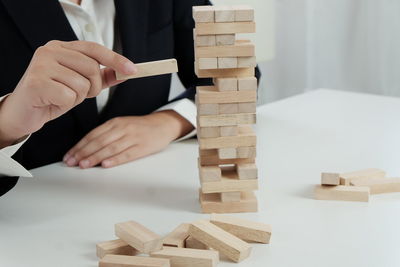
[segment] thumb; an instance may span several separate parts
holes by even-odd
[[[113,69],[106,67],[108,68],[104,68],[101,70],[102,84],[102,89],[108,88],[119,84],[127,80],[117,80],[115,71]]]

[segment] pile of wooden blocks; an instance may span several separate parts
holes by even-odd
[[[263,243],[268,244],[271,236],[271,229],[270,225],[222,215],[212,214],[210,220],[202,220],[191,223],[183,223],[166,236],[164,238],[146,228],[142,225],[134,221],[119,223],[115,225],[115,234],[120,239],[99,243],[96,247],[98,257],[100,258],[99,267],[187,267],[191,266],[214,267],[219,263],[219,257],[220,253],[235,262],[239,262],[250,256],[251,247],[248,242]],[[151,256],[137,256],[140,254],[147,254]]]
[[[258,190],[258,171],[255,163],[256,151],[256,136],[251,126],[256,123],[257,79],[255,75],[256,60],[255,53],[255,46],[248,40],[237,40],[237,34],[255,32],[254,9],[248,6],[217,7],[213,6],[197,6],[192,8],[195,22],[194,36],[195,46],[195,68],[198,78],[213,78],[214,86],[203,86],[197,87],[196,101],[197,109],[197,123],[199,147],[199,174],[201,186],[199,199],[203,213],[257,212],[257,200],[253,190]]]
[[[400,178],[386,178],[386,172],[380,169],[371,168],[363,170],[339,174],[340,173],[322,173],[321,178],[321,185],[317,185],[315,189],[315,198],[319,200],[334,200],[353,201],[368,202],[369,200],[370,194],[378,194],[400,192]]]

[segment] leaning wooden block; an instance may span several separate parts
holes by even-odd
[[[258,208],[257,198],[253,192],[242,192],[240,201],[236,202],[222,202],[220,198],[220,193],[213,193],[205,194],[200,191],[199,196],[201,207],[203,213],[232,213],[253,212],[257,212]]]
[[[236,148],[222,148],[218,149],[218,155],[220,159],[228,159],[237,158],[237,153]]]
[[[210,23],[215,21],[215,16],[214,7],[212,6],[193,6],[193,11],[192,9],[194,21],[197,23],[206,23],[206,22]]]
[[[219,69],[201,70],[198,68],[198,64],[196,60],[195,65],[195,71],[196,75],[200,78],[212,78],[217,77],[221,78],[238,77],[245,77],[254,76],[255,74],[255,68],[248,68],[228,69]]]
[[[119,223],[115,225],[115,234],[121,239],[139,251],[143,253],[148,253],[154,251],[160,250],[162,247],[162,237],[156,234],[148,229],[142,225],[134,221],[125,222]]]
[[[215,87],[217,91],[237,91],[238,89],[238,79],[236,78],[215,78],[214,81]]]
[[[239,202],[241,199],[241,192],[239,191],[235,192],[224,192],[220,193],[220,196],[221,202]]]
[[[235,20],[235,11],[232,7],[228,6],[216,6],[214,7],[215,13],[215,22],[219,23],[222,22],[234,22]]]
[[[197,58],[206,58],[227,57],[251,57],[255,55],[255,45],[249,42],[242,42],[238,41],[233,45],[225,46],[203,47],[197,47],[195,51],[196,57]]]
[[[116,79],[119,80],[133,79],[152,76],[167,74],[178,72],[178,67],[176,59],[166,59],[168,60],[164,60],[148,62],[136,64],[135,65],[137,68],[137,73],[133,75],[127,75],[116,72]]]
[[[220,167],[218,166],[199,166],[200,177],[201,181],[205,182],[209,182],[220,181],[222,176]]]
[[[338,173],[322,173],[321,176],[321,184],[324,185],[339,185],[340,183],[340,174]]]
[[[198,125],[201,127],[205,127],[226,126],[232,126],[245,124],[246,125],[255,124],[256,122],[256,114],[254,113],[244,113],[240,114],[223,114],[219,115],[199,116],[198,119]]]
[[[317,185],[315,188],[315,199],[320,200],[330,200],[349,201],[369,202],[370,189],[367,187],[343,186],[344,185],[335,186],[331,186]]]
[[[239,179],[257,179],[258,177],[258,173],[257,168],[255,164],[251,163],[252,164],[237,164],[237,171]]]
[[[263,243],[267,244],[270,242],[271,232],[271,226],[267,224],[256,222],[234,217],[224,215],[212,214],[211,217],[210,222],[243,240],[247,241]]]
[[[240,77],[242,78],[238,78],[238,90],[241,91],[253,90],[257,90],[257,78],[255,77]]]
[[[127,244],[127,243],[120,239],[116,239],[116,240],[107,241],[96,244],[96,253],[99,258],[103,258],[104,256],[109,254],[120,255],[128,255],[132,256],[137,254],[138,252],[132,247]]]
[[[240,147],[244,147],[255,146],[257,141],[257,137],[251,127],[245,126],[240,126],[239,129],[239,134],[236,136],[229,136],[213,138],[201,139],[197,141],[199,141],[199,145],[201,149],[216,149],[223,148]],[[244,132],[244,128],[248,128],[249,132]]]
[[[218,59],[216,58],[200,58],[198,59],[199,69],[203,70],[206,69],[218,69]]]
[[[216,35],[202,35],[196,36],[195,34],[194,42],[195,40],[195,44],[197,47],[208,46],[217,46]]]
[[[218,60],[218,69],[227,69],[238,68],[238,58],[236,57],[219,57]]]
[[[364,179],[353,180],[350,185],[357,186],[362,186],[369,187],[370,189],[370,193],[373,194],[378,194],[389,193],[400,192],[400,178],[387,178],[383,179],[379,178],[374,178],[376,179],[372,179],[362,180]]]
[[[256,67],[257,63],[256,62],[256,57],[254,56],[250,57],[238,57],[237,60],[237,67],[240,68],[245,68]]]
[[[225,91],[221,92],[217,90],[214,86],[199,86],[196,88],[197,94],[196,99],[198,104],[230,104],[234,103],[253,102],[257,100],[257,91]]]
[[[251,7],[246,5],[236,5],[231,8],[235,9],[235,21],[237,22],[254,21],[254,8]]]
[[[246,33],[255,33],[256,27],[256,26],[255,22],[226,22],[222,23],[196,23],[196,33],[199,35],[222,34]]]
[[[189,232],[189,224],[186,223],[182,223],[177,227],[163,239],[163,246],[178,247],[183,248],[185,245],[185,241],[189,235],[188,230]]]
[[[209,249],[209,247],[199,241],[191,236],[190,236],[186,239],[185,243],[185,247],[188,248],[198,249],[207,250]]]
[[[238,126],[221,126],[223,127],[219,127],[220,131],[220,135],[221,137],[226,136],[234,136],[238,135]]]
[[[246,102],[244,103],[238,103],[238,113],[256,113],[256,102]],[[212,115],[211,113],[210,115]]]
[[[238,108],[238,103],[221,103],[223,104],[219,104],[219,114],[237,114],[239,109]],[[212,115],[211,113],[210,115]]]
[[[385,171],[384,171],[380,169],[373,168],[369,168],[371,169],[366,169],[352,172],[344,173],[340,174],[340,184],[343,185],[350,185],[351,182],[357,180],[367,179],[378,178],[384,178],[386,175]]]
[[[198,127],[197,134],[199,138],[213,138],[220,137],[220,128],[218,127]]]
[[[255,158],[256,156],[256,147],[252,146],[254,147],[238,147],[237,150],[237,154],[238,158]]]
[[[107,255],[102,259],[101,259],[99,263],[99,267],[170,267],[170,262],[168,259],[164,259],[148,257],[135,256],[113,255]]]
[[[218,34],[220,35],[215,35],[215,41],[217,46],[223,46],[234,45],[236,40],[236,35],[234,34]]]
[[[169,259],[171,266],[176,267],[198,266],[205,267],[215,267],[219,262],[219,255],[218,251],[212,250],[203,250],[199,249],[183,248],[165,247],[160,251],[154,252],[150,254],[153,257]]]
[[[189,230],[190,235],[201,242],[225,255],[232,260],[236,262],[239,262],[250,256],[251,246],[247,243],[243,241],[231,234],[214,225],[207,221],[199,221],[191,223]]]

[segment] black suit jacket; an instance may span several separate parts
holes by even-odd
[[[170,58],[176,58],[179,66],[179,77],[183,84],[187,88],[186,92],[176,99],[185,98],[193,99],[196,85],[209,84],[210,80],[197,78],[194,73],[193,31],[194,25],[192,18],[192,5],[210,5],[209,0],[115,0],[116,16],[116,22],[121,40],[123,55],[137,63]],[[13,157],[24,166],[29,169],[60,161],[65,153],[88,132],[100,124],[111,118],[119,116],[140,115],[148,114],[167,103],[170,89],[171,75],[165,75],[154,77],[130,80],[118,86],[101,115],[98,115],[95,98],[88,99],[64,115],[48,123],[31,137]],[[11,93],[24,73],[36,49],[51,40],[71,41],[77,39],[58,1],[54,0],[28,1],[0,0],[0,32],[2,41],[0,43],[0,72],[2,76],[0,80],[0,96]],[[17,182],[17,177],[2,177],[0,181],[0,196],[11,189]]]

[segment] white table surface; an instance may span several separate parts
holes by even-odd
[[[258,213],[239,214],[238,216],[272,224],[273,232],[270,245],[254,245],[251,257],[238,265],[223,261],[219,266],[289,266],[336,266],[380,266],[400,266],[400,193],[372,196],[370,203],[319,201],[312,199],[312,186],[319,183],[321,171],[347,171],[373,167],[384,168],[390,176],[400,176],[400,99],[327,90],[319,90],[271,104],[259,108],[257,131],[259,144],[257,161],[260,171],[260,189],[258,193],[260,208]],[[16,188],[0,199],[0,267],[52,267],[56,266],[81,267],[96,267],[95,244],[100,241],[114,239],[114,223],[129,220],[137,220],[159,234],[166,234],[180,223],[209,217],[200,213],[197,197],[199,184],[197,176],[197,143],[193,140],[172,145],[162,153],[113,169],[105,170],[98,168],[83,171],[78,169],[68,168],[59,163],[34,170],[35,179],[21,179]]]

